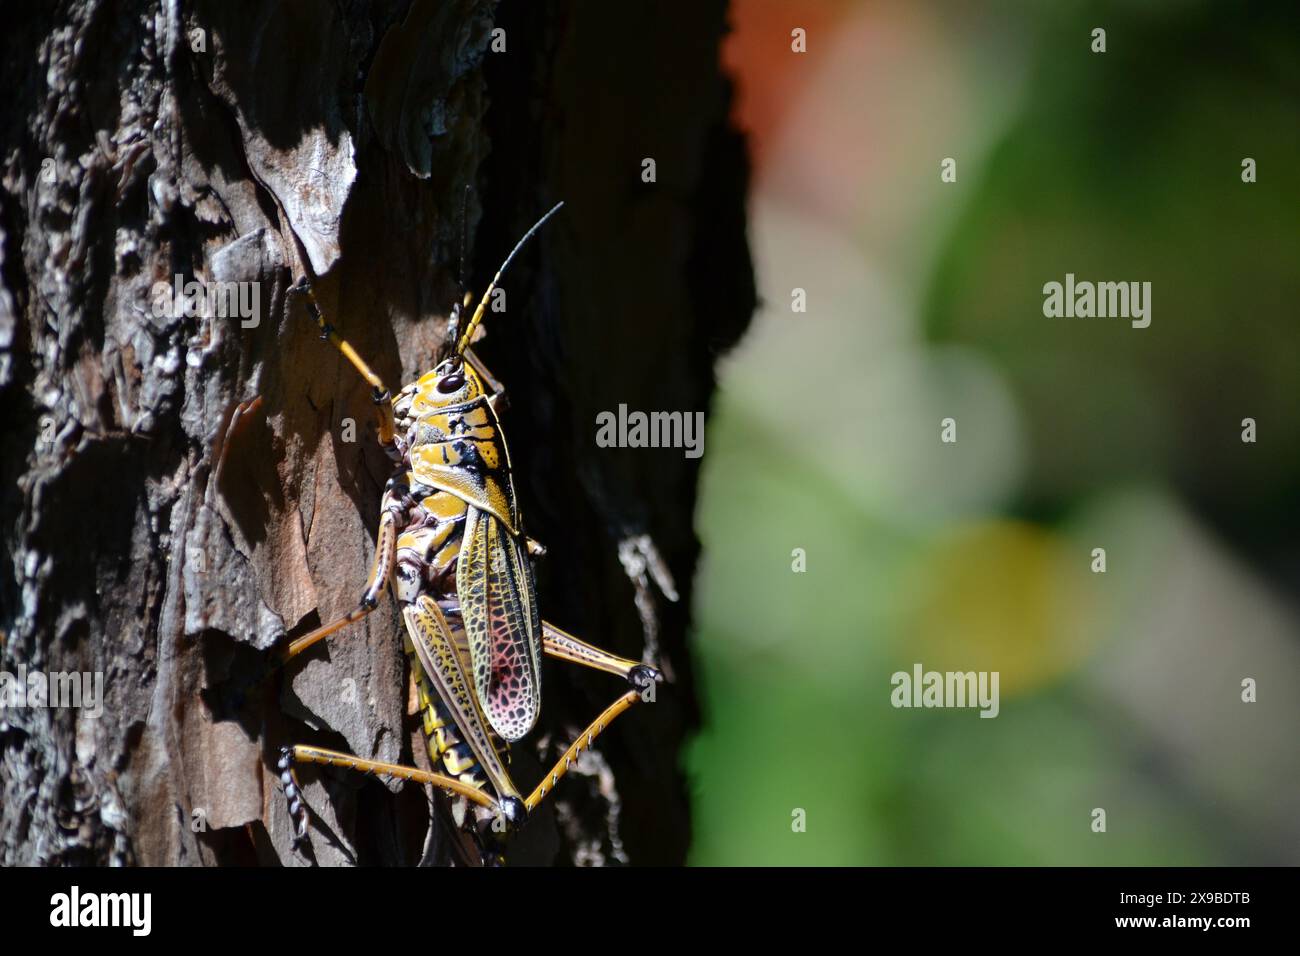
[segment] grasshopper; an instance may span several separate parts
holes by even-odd
[[[496,273],[463,331],[458,331],[462,309],[469,309],[471,296],[453,306],[448,325],[450,356],[395,395],[323,317],[308,283],[300,280],[293,291],[306,294],[308,310],[322,333],[372,387],[378,422],[378,441],[395,467],[383,493],[374,559],[359,605],[355,610],[289,643],[281,663],[373,612],[386,585],[399,605],[405,627],[404,646],[418,694],[433,772],[304,745],[282,748],[278,766],[298,842],[305,838],[308,817],[294,773],[295,764],[321,764],[430,784],[452,795],[456,820],[473,835],[485,864],[500,862],[508,840],[603,729],[634,704],[654,693],[649,689],[663,677],[657,669],[601,650],[541,619],[530,558],[545,550],[525,535],[504,436],[496,413],[505,391],[469,347],[490,298],[515,255],[563,205],[553,207],[522,237]],[[531,793],[523,797],[506,770],[509,745],[523,738],[535,725],[541,708],[541,659],[545,655],[624,677],[631,686],[591,723]]]

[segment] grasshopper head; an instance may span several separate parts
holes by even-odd
[[[470,365],[460,362],[453,357],[444,361],[432,370],[424,374],[416,383],[415,393],[411,401],[410,413],[417,418],[449,406],[463,404],[486,394],[481,380]]]

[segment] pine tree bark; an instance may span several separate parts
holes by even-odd
[[[74,2],[11,14],[0,118],[0,405],[4,419],[0,540],[0,671],[102,673],[104,712],[28,706],[0,710],[0,864],[441,864],[461,856],[442,797],[333,770],[300,774],[314,818],[309,848],[295,852],[274,762],[281,744],[306,741],[385,761],[425,760],[410,707],[399,619],[391,603],[259,685],[272,649],[355,606],[370,562],[387,462],[375,444],[368,386],[317,336],[290,284],[308,274],[326,315],[394,389],[436,364],[459,287],[462,233],[471,236],[468,280],[477,293],[524,229],[557,199],[568,205],[506,279],[505,311],[489,313],[480,353],[508,389],[504,419],[529,532],[550,548],[537,570],[544,616],[619,654],[655,657],[672,677],[655,702],[624,717],[516,841],[512,863],[681,863],[691,834],[679,749],[699,717],[686,638],[697,545],[691,526],[699,464],[676,450],[597,449],[593,422],[600,409],[708,410],[714,357],[742,334],[755,300],[744,231],[744,144],[728,126],[729,90],[717,64],[724,4],[691,3],[669,18],[657,3],[315,2]],[[522,785],[531,785],[583,725],[622,690],[613,678],[546,664],[542,723],[511,764]],[[257,320],[160,310],[157,289],[188,282],[248,284]],[[657,554],[677,586],[675,603],[653,582]],[[644,158],[655,159],[656,182],[642,181]]]

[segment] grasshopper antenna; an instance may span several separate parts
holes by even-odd
[[[473,334],[481,320],[487,303],[502,276],[518,252],[563,205],[562,200],[544,214],[524,235],[506,258],[478,303],[471,319],[457,343],[453,358],[460,362]]]

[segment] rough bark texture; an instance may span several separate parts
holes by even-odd
[[[444,863],[458,856],[442,798],[340,771],[301,772],[314,818],[309,849],[295,853],[274,766],[279,745],[307,741],[397,763],[424,762],[392,602],[260,686],[251,682],[276,646],[355,606],[373,550],[378,500],[390,467],[375,445],[368,388],[318,337],[289,286],[306,273],[332,321],[393,388],[432,367],[443,347],[446,312],[457,297],[463,201],[469,184],[470,286],[478,291],[532,219],[561,198],[569,205],[507,276],[505,312],[489,313],[480,353],[509,391],[505,422],[529,533],[550,547],[538,570],[544,616],[611,650],[638,658],[647,644],[673,682],[615,726],[515,844],[511,862],[681,862],[691,834],[679,749],[698,716],[686,637],[697,543],[691,529],[698,466],[677,450],[599,450],[593,439],[599,409],[707,409],[714,356],[742,333],[754,301],[742,214],[746,174],[742,142],[727,126],[729,92],[716,64],[723,4],[692,2],[670,16],[655,2],[281,2],[75,2],[9,11],[0,108],[0,404],[4,418],[0,672],[102,672],[104,713],[30,706],[0,710],[0,864]],[[541,725],[514,753],[513,771],[524,787],[621,688],[615,679],[547,662]],[[238,317],[155,315],[152,289],[182,280],[257,283],[259,324],[246,328]],[[671,604],[651,581],[644,557],[658,549],[681,597]],[[504,28],[504,53],[488,50],[493,26]],[[645,157],[657,161],[657,182],[642,182]]]

